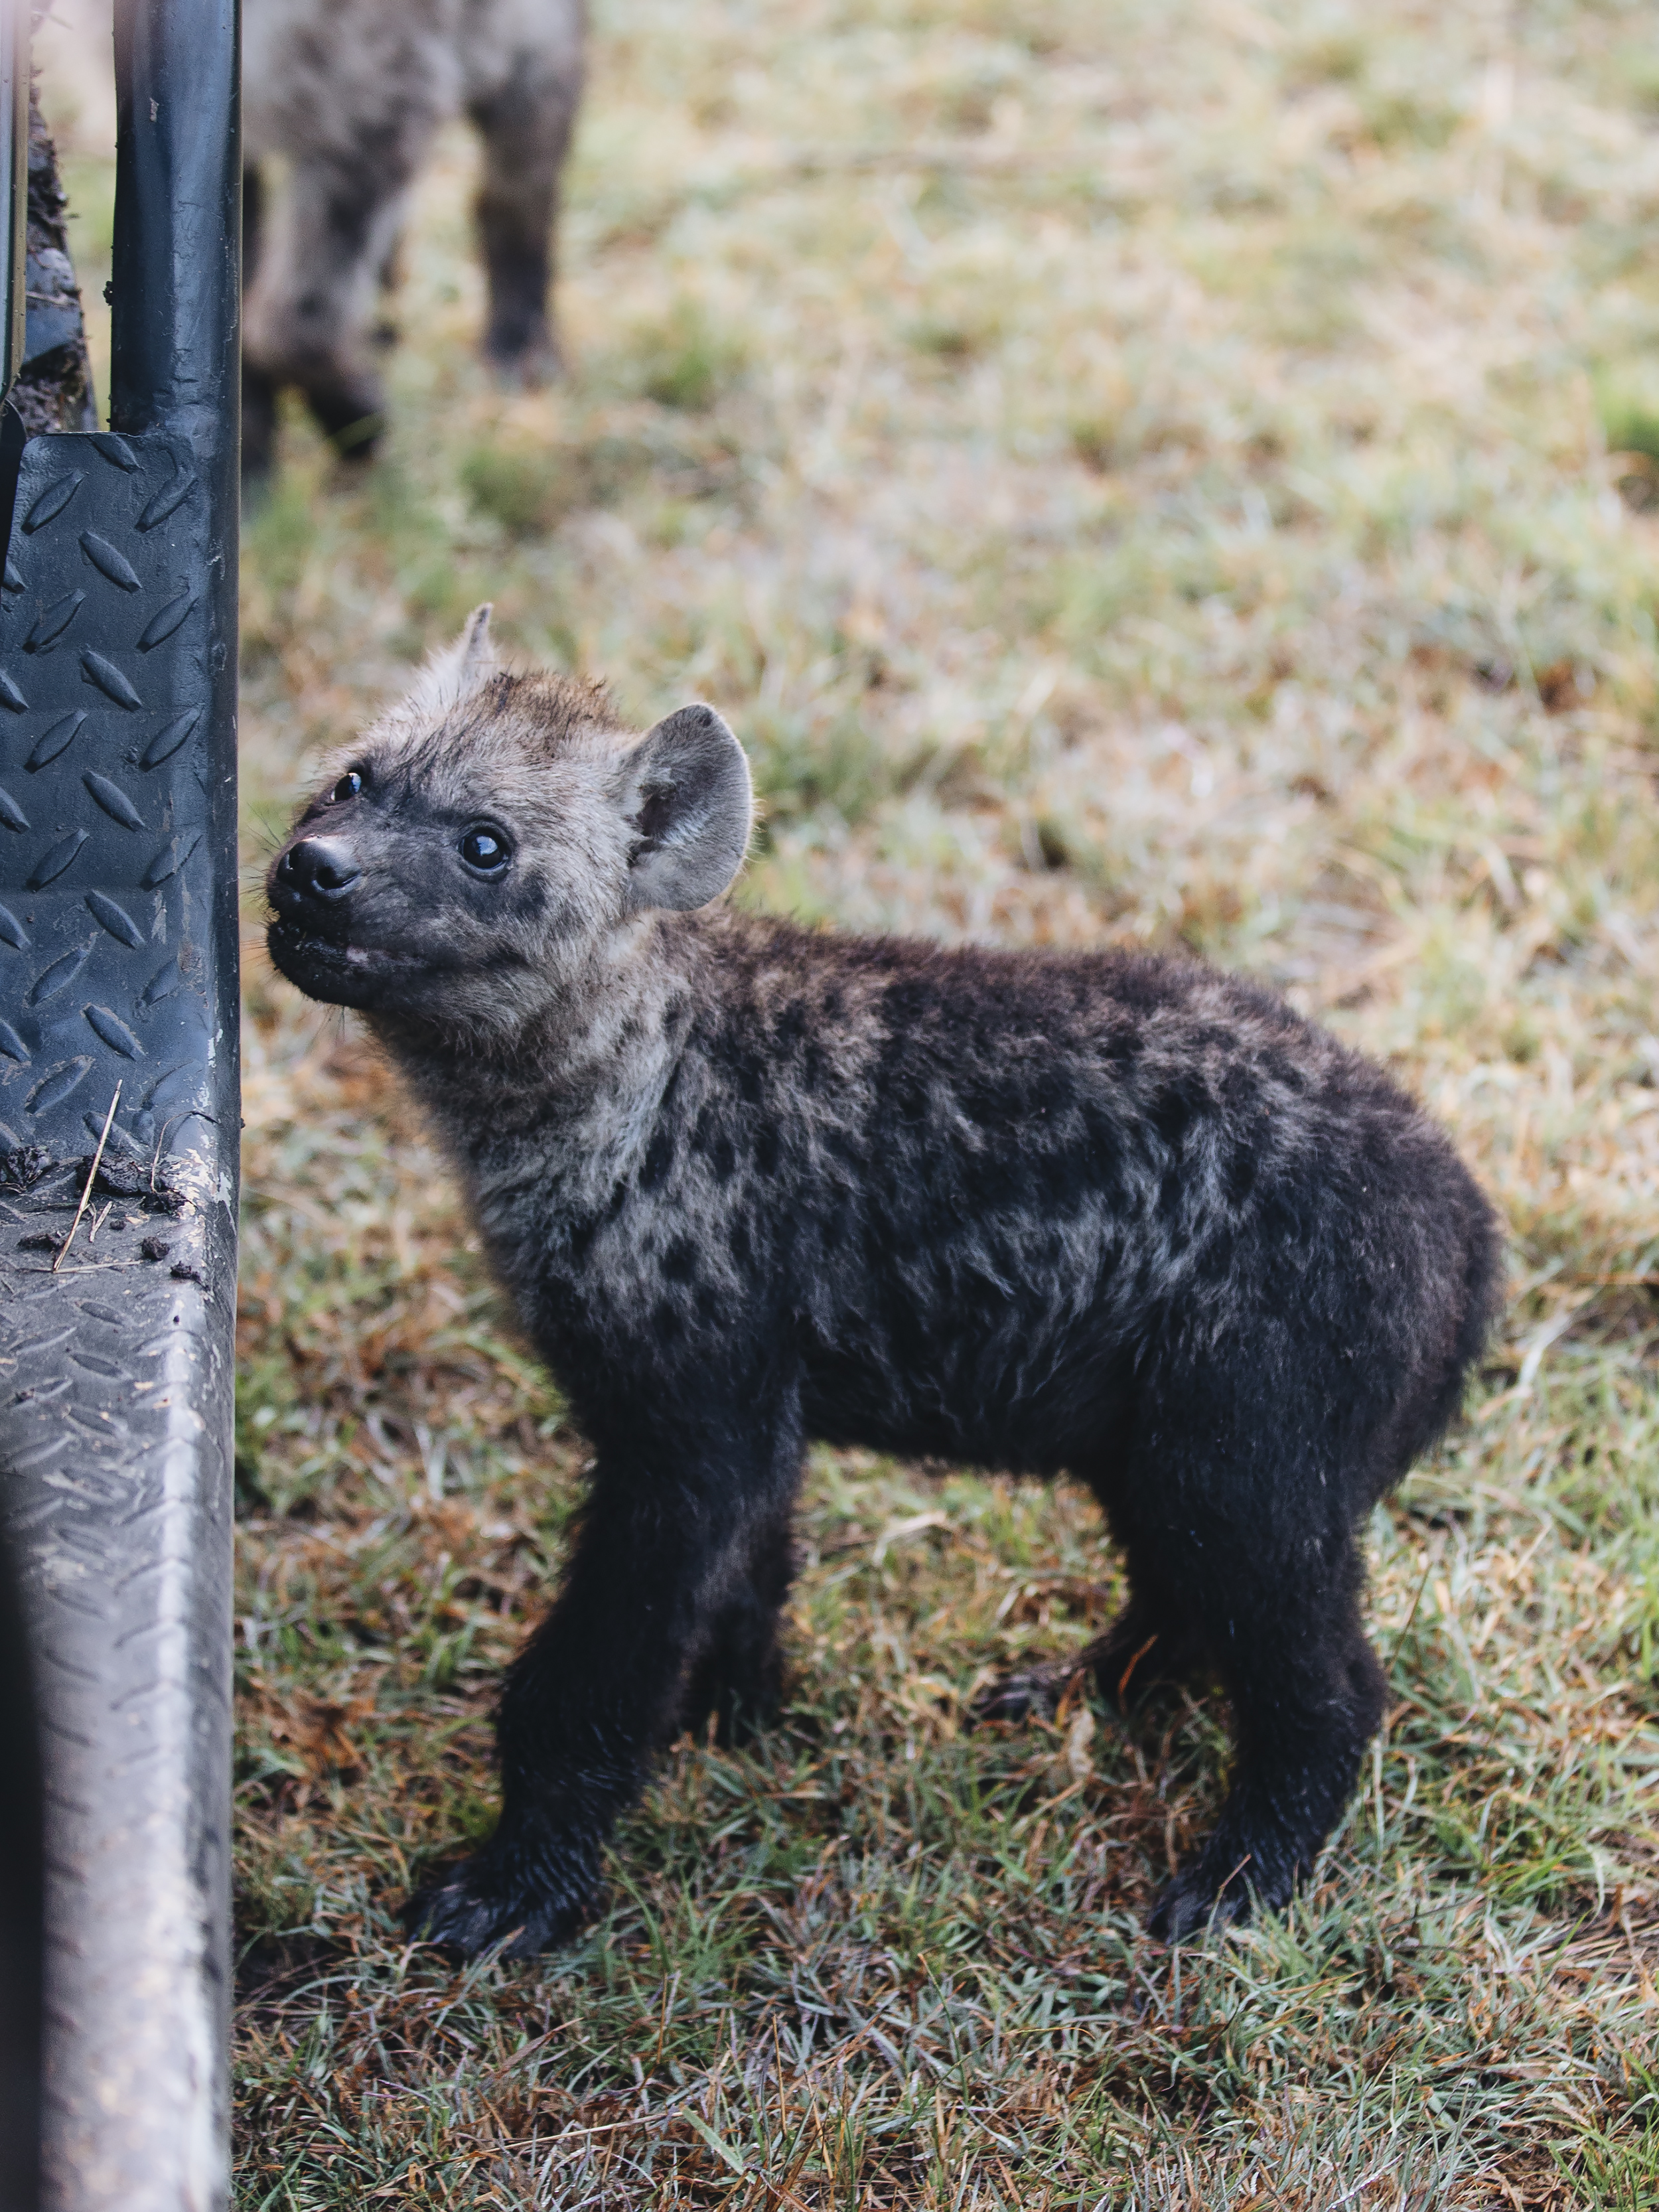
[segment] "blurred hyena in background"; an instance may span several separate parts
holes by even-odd
[[[531,385],[556,374],[560,361],[548,305],[559,179],[582,87],[585,0],[245,0],[243,77],[246,143],[244,471],[257,477],[270,468],[277,393],[295,386],[343,453],[366,457],[383,427],[384,387],[374,359],[376,294],[389,280],[408,191],[441,125],[465,112],[480,131],[483,152],[477,216],[489,292],[484,353],[504,377]],[[265,167],[275,155],[286,171],[281,194],[267,204]]]

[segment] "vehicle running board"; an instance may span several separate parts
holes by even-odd
[[[233,1370],[239,1139],[235,760],[238,146],[234,0],[125,0],[116,13],[119,142],[110,432],[36,436],[22,446],[0,602],[0,1498],[40,1709],[46,1877],[43,2203],[65,2212],[209,2212],[226,2201]]]

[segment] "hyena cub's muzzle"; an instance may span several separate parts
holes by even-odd
[[[350,846],[337,839],[301,836],[280,854],[268,878],[267,890],[276,917],[270,936],[270,949],[278,966],[303,988],[308,988],[306,970],[319,962],[330,970],[338,970],[349,951],[350,897],[363,878],[361,866]]]
[[[331,1003],[364,1006],[376,1003],[390,975],[410,965],[406,958],[362,941],[363,870],[351,844],[336,837],[301,837],[284,849],[270,872],[266,888],[276,917],[267,936],[270,951],[279,970],[308,995]]]

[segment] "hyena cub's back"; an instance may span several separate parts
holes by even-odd
[[[1489,1210],[1440,1133],[1387,1079],[1256,988],[1194,966],[1120,954],[1052,958],[817,934],[708,907],[740,864],[751,805],[742,750],[711,709],[689,707],[635,739],[592,692],[494,670],[481,617],[408,701],[352,750],[272,869],[272,956],[313,996],[360,1007],[428,1101],[471,1188],[493,1253],[598,1453],[588,1514],[560,1601],[507,1676],[499,1719],[504,1811],[493,1842],[415,1902],[416,1923],[464,1947],[558,1941],[588,1909],[604,1837],[665,1729],[715,1709],[728,1731],[775,1700],[791,1505],[806,1437],[1079,1478],[1096,1490],[1125,1555],[1133,1595],[1123,1616],[1087,1655],[1103,1691],[1196,1669],[1221,1674],[1238,1718],[1239,1765],[1217,1831],[1164,1894],[1156,1924],[1177,1936],[1212,1914],[1282,1903],[1337,1820],[1381,1707],[1381,1674],[1360,1629],[1358,1522],[1450,1417],[1496,1296],[1497,1241]],[[988,1702],[1008,1714],[1048,1698],[1079,1662],[1005,1681]]]

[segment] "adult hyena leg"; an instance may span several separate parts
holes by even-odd
[[[1152,1932],[1174,1942],[1216,1919],[1243,1919],[1254,1908],[1279,1909],[1309,1874],[1352,1794],[1365,1747],[1380,1723],[1386,1700],[1382,1672],[1364,1635],[1358,1615],[1359,1562],[1350,1544],[1338,1556],[1316,1566],[1306,1557],[1285,1559],[1280,1574],[1262,1573],[1262,1562],[1209,1613],[1210,1650],[1231,1698],[1237,1742],[1235,1774],[1217,1827],[1162,1895],[1150,1923]]]
[[[488,283],[489,307],[483,351],[498,370],[522,385],[536,385],[559,373],[561,356],[549,308],[555,264],[554,235],[561,171],[567,155],[580,88],[579,66],[562,75],[530,70],[471,105],[470,112],[483,137],[483,160],[476,214]]]
[[[678,1724],[699,1733],[711,1714],[715,1717],[716,1741],[726,1748],[744,1742],[772,1723],[781,1706],[782,1693],[782,1657],[778,1632],[780,1614],[793,1575],[791,1516],[787,1511],[762,1522],[757,1532],[745,1569],[713,1618],[707,1643],[689,1671]]]
[[[793,1419],[732,1411],[706,1444],[685,1436],[602,1440],[588,1509],[563,1589],[550,1614],[507,1674],[496,1719],[503,1803],[496,1832],[477,1856],[443,1872],[410,1902],[405,1915],[414,1930],[468,1954],[507,1942],[509,1955],[526,1956],[568,1939],[589,1912],[598,1885],[601,1850],[617,1814],[636,1798],[678,1705],[688,1652],[700,1648],[749,1555],[756,1522],[773,1520],[799,1478],[801,1443]]]
[[[369,456],[384,426],[384,388],[372,358],[370,328],[380,274],[399,226],[404,177],[384,165],[340,161],[319,154],[294,163],[287,194],[268,245],[264,245],[245,312],[245,360],[272,388],[300,388],[323,429],[344,455],[357,460]]]

